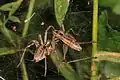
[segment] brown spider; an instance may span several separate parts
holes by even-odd
[[[62,32],[62,30],[57,30],[52,26],[48,26],[54,29],[53,32],[54,40],[56,38],[60,40],[65,44],[75,50],[80,51],[82,49],[79,44],[76,40],[76,39],[72,37],[72,35],[64,32],[64,28]],[[63,26],[62,27],[63,29]]]
[[[51,40],[47,40],[47,33],[50,28],[51,27],[48,27],[45,32],[44,38],[44,42],[40,33],[39,37],[40,41],[39,43],[37,40],[32,40],[32,44],[33,42],[35,44],[37,49],[36,50],[34,54],[34,60],[35,62],[39,62],[41,60],[45,59],[45,71],[44,76],[46,76],[47,70],[47,62],[46,64],[47,60],[46,62],[46,56],[51,54],[51,53],[55,52],[55,46],[53,42],[54,39],[50,41]]]
[[[51,53],[55,52],[55,50],[54,39],[50,40],[52,41],[48,40],[47,39],[47,33],[50,28],[49,26],[45,31],[44,39],[43,41],[42,37],[40,33],[39,36],[40,42],[36,40],[33,40],[29,43],[32,43],[25,48],[22,56],[20,62],[17,67],[19,67],[19,66],[21,63],[23,59],[26,49],[32,46],[33,45],[37,46],[36,47],[36,50],[34,54],[34,59],[32,59],[36,62],[38,62],[44,59],[45,59],[45,71],[44,76],[46,76],[47,70],[47,65],[46,56],[51,54]]]
[[[72,35],[67,32],[69,32],[68,30],[65,34],[64,25],[61,26],[62,30],[57,30],[52,26],[48,26],[51,27],[55,30],[52,31],[53,33],[54,40],[56,38],[60,40],[64,43],[63,46],[64,60],[67,52],[68,46],[73,49],[77,51],[81,51],[82,50],[82,46],[81,48],[80,44],[87,44],[92,43],[92,41],[88,42],[77,42],[77,41]],[[70,31],[71,29],[74,34],[75,34],[73,30],[71,28]]]
[[[70,47],[75,50],[80,51],[82,49],[79,44],[76,40],[76,39],[73,38],[72,35],[64,33],[64,31],[60,30],[56,30],[53,26],[49,26],[45,31],[44,40],[42,38],[41,33],[39,36],[40,41],[34,40],[32,40],[30,45],[27,46],[24,50],[23,55],[21,59],[19,64],[18,65],[20,65],[20,63],[21,63],[26,50],[28,48],[33,45],[37,46],[36,47],[36,50],[34,54],[34,59],[32,59],[36,62],[38,62],[44,59],[45,59],[45,71],[44,76],[46,76],[47,70],[46,56],[52,54],[50,53],[54,53],[56,51],[55,47],[56,45],[55,44],[57,43],[56,39],[60,40],[66,45]],[[50,28],[54,29],[52,31],[53,35],[52,40],[47,40],[47,33]],[[65,60],[65,56],[67,52],[62,52],[64,53],[64,58]],[[64,51],[64,49],[62,50]]]
[[[60,30],[56,30],[53,26],[50,26],[46,29],[44,37],[44,42],[43,40],[40,33],[39,37],[40,41],[39,43],[37,40],[32,40],[32,44],[35,44],[37,49],[36,50],[34,54],[34,60],[35,62],[39,62],[41,60],[45,59],[45,71],[44,76],[46,76],[47,70],[46,56],[51,54],[51,53],[55,52],[56,49],[55,48],[56,45],[55,44],[57,43],[56,39],[57,39],[61,40],[64,44],[75,50],[79,51],[83,49],[81,48],[80,44],[90,43],[92,42],[83,42],[81,43],[80,41],[80,43],[76,41],[75,37],[74,39],[72,35],[64,32],[65,31]],[[54,28],[53,29],[52,31],[53,35],[51,42],[50,40],[47,40],[47,33],[50,28]],[[67,52],[65,52],[64,55],[64,60],[65,58]]]
[[[37,40],[32,40],[32,41],[36,46],[37,49],[36,50],[34,54],[34,60],[35,62],[39,62],[39,61],[44,59],[44,57],[45,59],[47,55],[49,55],[53,52],[54,52],[55,49],[53,47],[51,43],[51,41],[47,40],[49,41],[44,41],[44,43],[40,34],[39,36],[40,40],[40,44]],[[45,39],[44,38],[44,40],[45,40]]]
[[[79,44],[76,40],[76,39],[72,37],[72,35],[64,32],[64,26],[62,26],[63,30],[57,30],[52,26],[48,26],[51,28],[53,28],[53,32],[52,30],[53,36],[54,38],[52,39],[56,40],[56,39],[60,40],[64,43],[63,46],[64,60],[68,49],[68,46],[73,49],[78,51],[82,50],[81,46]],[[55,41],[55,43],[56,43],[56,42]],[[67,45],[67,46],[66,47],[66,45]]]

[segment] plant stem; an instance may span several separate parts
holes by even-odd
[[[120,53],[115,52],[111,52],[102,51],[98,52],[96,56],[97,58],[96,62],[97,61],[101,61],[102,60],[103,61],[104,60],[113,62],[118,63],[120,63]]]
[[[20,66],[21,67],[22,75],[23,80],[29,80],[27,72],[25,63],[24,62],[24,58]]]
[[[92,40],[96,42],[97,42],[97,34],[98,20],[98,0],[93,0],[93,23],[92,36]],[[97,80],[97,65],[94,60],[95,59],[92,59],[91,68],[91,80]],[[93,43],[92,46],[92,57],[96,57],[95,56],[97,52],[97,43]]]
[[[35,0],[30,0],[30,3],[27,15],[25,22],[24,29],[23,30],[22,37],[26,37],[26,35],[28,31],[29,24],[31,17],[34,6]]]
[[[29,80],[28,77],[26,67],[24,60],[24,58],[21,63],[21,68],[23,80]],[[26,20],[30,18],[32,14],[33,9],[35,1],[36,0],[30,0],[29,8],[28,11],[27,15]],[[25,38],[27,34],[30,21],[29,19],[27,22],[25,22],[24,28],[22,33],[22,37]]]

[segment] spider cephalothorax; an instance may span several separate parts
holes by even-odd
[[[49,55],[55,51],[55,50],[50,41],[45,42],[47,43],[41,44],[40,44],[37,46],[35,47],[37,48],[34,54],[34,60],[35,62],[39,62],[39,61],[44,59],[44,57],[45,59],[47,55]],[[39,43],[36,41],[35,41],[35,42]]]

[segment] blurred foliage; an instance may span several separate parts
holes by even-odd
[[[20,21],[18,17],[14,16],[14,14],[19,7],[20,7],[22,0],[18,0],[18,1],[5,4],[5,5],[0,6],[0,13],[1,11],[0,18],[0,35],[1,41],[0,41],[2,45],[0,46],[0,50],[1,60],[3,56],[5,60],[6,59],[8,59],[4,56],[2,55],[7,55],[11,54],[16,53],[19,51],[22,42],[19,35],[15,33],[11,30],[10,30],[6,27],[9,25],[5,25],[9,22],[8,21],[16,22],[20,23]],[[0,75],[3,75],[4,71],[5,68],[7,68],[3,66],[3,68],[1,65],[1,67],[3,71],[3,72],[0,73]],[[9,74],[11,75],[11,76],[16,73],[13,73],[15,72]],[[11,59],[10,63],[12,61],[12,57]],[[6,73],[5,71],[5,74],[7,74],[10,72]],[[12,66],[15,68],[15,65]],[[18,56],[15,58],[19,58]],[[11,70],[13,70],[12,68]],[[15,69],[14,71],[16,71]],[[7,14],[4,14],[5,13]]]
[[[68,31],[71,27],[76,33],[81,35],[79,36],[74,35],[71,31],[70,33],[73,34],[78,41],[90,41],[91,39],[91,29],[92,16],[91,18],[92,12],[92,1],[90,0],[85,0],[87,1],[81,0],[76,0],[72,1],[72,0],[68,3],[68,0],[64,0],[59,1],[55,0],[56,1],[50,0],[40,0],[42,1],[36,0],[35,3],[35,7],[33,11],[35,14],[30,20],[30,22],[28,32],[26,39],[21,38],[22,31],[24,27],[24,23],[27,12],[27,7],[30,2],[26,0],[19,0],[17,1],[5,4],[0,7],[1,14],[0,15],[0,27],[1,31],[0,36],[1,40],[0,42],[2,43],[0,46],[0,55],[6,55],[4,56],[0,56],[3,62],[2,61],[1,65],[5,65],[9,68],[5,70],[12,70],[10,67],[15,68],[19,62],[20,58],[20,56],[16,54],[14,55],[9,55],[7,54],[16,53],[21,53],[21,52],[27,45],[30,40],[37,39],[38,41],[38,36],[36,35],[40,34],[44,35],[44,32],[49,25],[53,25],[57,29],[61,29],[58,26],[64,23],[66,31]],[[61,47],[57,49],[61,50],[57,52],[57,55],[56,54],[51,55],[53,59],[52,59],[55,64],[54,66],[52,62],[48,56],[48,73],[47,80],[51,80],[50,79],[54,80],[61,78],[61,80],[67,79],[70,80],[78,80],[78,79],[82,80],[86,80],[90,78],[90,60],[87,60],[68,64],[62,61],[64,59],[59,54],[63,54]],[[29,76],[31,80],[38,80],[43,78],[46,79],[43,77],[44,71],[44,60],[37,63],[35,63],[31,61],[33,58],[33,54],[26,54],[25,57],[25,61],[27,65],[28,75]],[[66,61],[68,61],[76,59],[83,58],[87,57],[91,55],[91,45],[82,45],[83,49],[83,51],[79,52],[77,52],[71,49],[69,49],[67,56]],[[1,70],[3,70],[0,74],[6,79],[8,78],[15,77],[12,75],[16,75],[18,76],[16,77],[21,79],[21,72],[18,67],[18,69],[13,73],[12,72],[14,71],[11,71],[11,74],[7,73],[8,72],[4,70],[4,66],[0,66]],[[6,60],[9,60],[10,57],[11,59],[10,66],[6,65],[7,61]],[[12,25],[16,26],[16,31],[11,30]],[[33,53],[35,49],[34,46],[30,48]],[[58,54],[59,59],[60,60],[55,60]],[[56,66],[59,71],[60,69],[60,74],[56,69]],[[61,63],[60,67],[57,63]],[[57,10],[61,10],[57,12],[54,11]],[[10,56],[13,56],[12,59]],[[31,52],[27,52],[25,53],[29,53]],[[44,23],[44,25],[41,24]],[[4,63],[4,59],[5,61],[5,63]],[[19,1],[24,1],[22,2]],[[62,9],[61,7],[62,4]],[[2,38],[4,37],[5,39]]]
[[[7,24],[8,20],[12,20],[10,19],[14,18],[14,22],[20,22],[19,18],[18,18],[14,16],[12,16],[20,5],[21,4],[21,0],[18,0],[18,1],[11,3],[6,4],[0,7],[0,10],[3,11],[8,11],[8,16],[2,15],[0,15],[0,28],[1,32],[4,36],[6,39],[8,43],[12,45],[11,47],[14,47],[15,49],[19,48],[19,47],[21,43],[20,37],[16,34],[7,28],[6,27],[6,22]]]
[[[119,80],[120,76],[119,67],[120,66],[119,59],[120,61],[118,54],[119,56],[120,48],[120,26],[119,22],[120,12],[119,10],[120,6],[120,1],[118,0],[99,0],[99,5],[101,12],[100,11],[99,21],[98,42],[98,50],[101,51],[109,51],[106,53],[102,52],[99,54],[96,55],[102,55],[103,53],[103,56],[99,56],[98,60],[99,59],[101,58],[99,69],[101,73],[102,77],[101,76],[101,80]],[[119,53],[114,53],[117,52]],[[110,54],[107,54],[108,53]]]
[[[120,13],[119,9],[120,7],[120,0],[113,0],[115,1],[111,0],[104,0],[106,1],[102,0],[99,0],[99,1],[100,6],[106,7],[110,7],[108,8],[112,9],[112,11],[119,15]]]
[[[99,34],[98,41],[99,41],[98,46],[100,50],[112,51],[116,52],[120,52],[119,47],[120,49],[120,35],[119,37],[120,33],[120,32],[112,28],[108,22],[108,18],[106,17],[108,17],[106,12],[102,12],[99,18],[99,32],[98,36]]]

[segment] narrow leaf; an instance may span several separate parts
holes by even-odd
[[[10,16],[9,19],[10,20],[13,22],[17,22],[20,23],[20,21],[18,17],[14,16]]]
[[[14,2],[12,2],[7,4],[6,4],[0,7],[0,10],[3,11],[10,11],[12,7],[14,4]]]
[[[3,55],[12,54],[17,52],[17,50],[13,48],[9,48],[5,47],[6,48],[0,48],[0,56]]]
[[[16,0],[18,1],[14,2],[14,6],[13,4],[12,8],[10,12],[10,15],[14,14],[17,9],[18,9],[21,4],[23,0]]]
[[[23,0],[18,0],[15,2],[8,3],[0,7],[0,10],[3,11],[9,11],[10,13],[11,14],[12,14],[17,10],[20,5],[22,1]]]
[[[64,18],[68,9],[69,4],[69,0],[54,0],[54,5],[55,11],[56,19],[60,27],[62,25]]]

